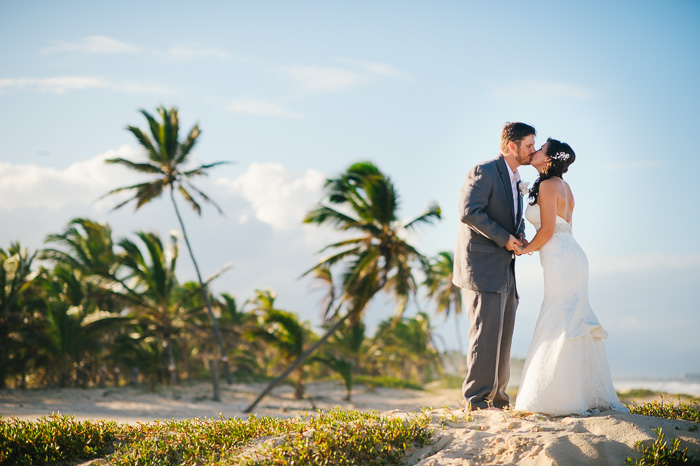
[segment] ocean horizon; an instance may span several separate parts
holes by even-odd
[[[633,389],[645,389],[657,392],[662,392],[672,394],[680,394],[689,395],[695,397],[700,397],[700,374],[683,374],[678,377],[627,377],[613,378],[613,385],[618,392],[624,392]]]

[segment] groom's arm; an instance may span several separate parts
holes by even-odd
[[[505,247],[511,236],[507,231],[492,219],[486,212],[486,208],[491,194],[493,190],[493,181],[492,177],[484,173],[482,166],[476,166],[469,173],[461,190],[459,205],[460,213],[460,220],[475,231],[488,238],[501,247]]]

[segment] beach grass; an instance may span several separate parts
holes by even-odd
[[[421,385],[412,381],[390,376],[365,376],[361,375],[355,377],[355,382],[369,387],[370,389],[379,388],[409,389],[422,391],[425,388]]]
[[[0,464],[15,465],[48,464],[60,463],[73,464],[79,460],[103,458],[114,464],[133,465],[222,464],[254,465],[271,464],[344,464],[348,465],[377,464],[398,464],[410,446],[422,447],[430,440],[429,417],[420,413],[405,419],[384,417],[375,412],[368,413],[336,410],[301,417],[284,419],[251,416],[247,419],[190,419],[182,421],[161,421],[131,425],[100,421],[75,421],[72,417],[55,414],[33,421],[0,418]]]
[[[634,466],[674,466],[678,465],[695,466],[700,466],[700,459],[688,456],[688,448],[681,448],[679,439],[674,438],[669,445],[661,428],[653,430],[658,438],[652,441],[637,443],[638,452],[642,455],[640,459],[627,458],[627,464]],[[689,402],[682,402],[682,395],[676,395],[678,403],[661,396],[659,401],[655,401],[639,404],[635,402],[627,405],[632,413],[637,414],[675,420],[683,420],[695,423],[688,427],[688,431],[697,431],[700,427],[700,401],[686,397]],[[643,393],[637,393],[637,396],[648,396],[647,391]]]
[[[694,422],[696,426],[700,425],[700,403],[697,399],[689,398],[687,402],[682,401],[681,395],[676,395],[678,403],[676,404],[672,398],[668,399],[662,396],[657,400],[639,404],[635,402],[627,405],[632,413],[669,419],[684,420]]]
[[[76,421],[73,417],[55,414],[31,421],[0,417],[0,465],[62,464],[71,465],[99,458],[114,464],[135,465],[216,464],[239,465],[276,465],[309,464],[339,465],[400,464],[412,450],[421,448],[432,441],[434,435],[430,410],[387,417],[376,412],[344,411],[337,409],[283,419],[251,416],[246,418],[191,419],[120,424],[113,421]],[[677,426],[677,430],[699,431],[700,425],[700,403],[693,399],[685,400],[679,397],[662,397],[657,401],[627,404],[631,412],[640,415],[685,421]],[[637,443],[639,459],[628,458],[628,464],[641,466],[682,464],[699,465],[670,433],[658,430],[656,440]]]
[[[680,441],[678,438],[673,439],[670,446],[665,439],[665,434],[660,427],[653,432],[658,436],[655,440],[646,442],[638,442],[637,445],[638,452],[642,454],[642,458],[636,459],[628,457],[626,463],[632,466],[700,466],[700,459],[695,458],[688,456],[688,448],[681,448]]]

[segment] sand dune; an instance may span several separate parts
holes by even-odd
[[[434,414],[433,423],[436,427],[436,443],[413,454],[410,463],[422,466],[472,465],[567,465],[623,465],[628,456],[638,458],[636,442],[656,439],[655,428],[662,427],[668,438],[679,437],[683,446],[690,447],[691,453],[700,450],[700,433],[687,430],[694,424],[686,421],[674,421],[625,413],[603,413],[596,416],[551,418],[535,414],[525,416],[511,412],[482,411],[474,414],[470,420],[465,422],[460,411],[437,410]],[[448,421],[444,429],[439,429],[440,419],[454,414],[459,420]]]

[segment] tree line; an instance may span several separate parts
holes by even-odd
[[[134,232],[132,237],[115,240],[109,225],[85,218],[73,219],[62,233],[47,236],[44,248],[31,252],[16,242],[0,252],[0,388],[36,386],[98,386],[146,383],[152,387],[213,375],[215,399],[218,395],[218,368],[223,366],[227,379],[254,376],[273,377],[282,373],[268,388],[290,375],[296,397],[304,397],[304,380],[338,375],[346,386],[348,400],[357,377],[387,377],[422,384],[437,377],[441,369],[428,314],[422,312],[408,319],[402,315],[409,301],[422,288],[432,300],[435,310],[458,316],[462,307],[458,288],[451,284],[452,252],[442,252],[432,259],[424,256],[406,240],[406,232],[440,219],[441,211],[435,203],[410,222],[399,220],[400,198],[392,180],[371,162],[357,162],[339,175],[327,180],[320,203],[303,219],[306,223],[330,226],[345,233],[345,238],[322,249],[327,255],[305,273],[327,289],[322,308],[324,335],[316,334],[308,322],[301,322],[297,314],[277,307],[273,290],[257,290],[241,305],[230,293],[212,294],[208,287],[221,271],[203,280],[178,207],[176,193],[200,214],[202,201],[218,206],[191,182],[224,161],[188,168],[188,158],[201,132],[196,124],[182,142],[179,138],[179,117],[176,109],[159,108],[160,120],[142,110],[150,131],[127,126],[144,150],[146,161],[111,159],[107,162],[124,165],[149,177],[145,182],[112,190],[107,195],[125,192],[133,194],[114,208],[135,202],[137,209],[167,193],[174,207],[187,251],[195,267],[197,281],[180,281],[175,273],[181,245],[177,235],[164,239],[154,232]],[[396,304],[396,315],[382,322],[371,337],[367,335],[363,317],[372,299],[379,293],[390,296]]]

